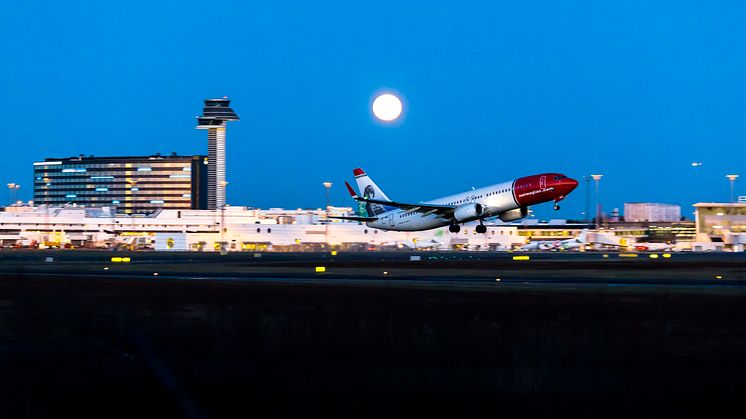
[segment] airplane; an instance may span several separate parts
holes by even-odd
[[[545,241],[533,241],[517,249],[518,251],[541,250],[570,250],[577,249],[587,244],[587,234],[588,230],[584,228],[578,237],[563,240]]]
[[[643,242],[641,243],[636,243],[634,246],[635,250],[640,251],[667,251],[672,249],[676,245],[672,244],[662,243]]]
[[[544,250],[551,250],[555,248],[555,241],[533,241],[519,248],[516,250],[521,251]]]
[[[569,239],[562,240],[557,243],[557,248],[563,250],[571,250],[580,248],[588,244],[587,239],[587,235],[588,231],[587,229],[583,229],[578,237]]]
[[[361,168],[352,170],[362,197],[345,181],[346,187],[354,200],[365,203],[368,217],[338,216],[333,218],[352,220],[366,223],[368,227],[384,230],[399,231],[419,231],[448,226],[451,233],[459,233],[461,223],[478,220],[480,224],[474,229],[478,233],[486,233],[487,229],[483,222],[485,218],[496,217],[505,222],[517,220],[528,216],[528,206],[546,202],[554,201],[554,209],[559,210],[559,202],[578,186],[577,181],[559,173],[547,173],[524,177],[425,202],[415,203],[391,201]]]
[[[437,249],[442,246],[442,243],[431,239],[425,240],[417,240],[416,242],[412,242],[407,240],[393,241],[389,241],[381,244],[381,246],[386,247],[392,247],[412,249]]]

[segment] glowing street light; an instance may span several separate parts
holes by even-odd
[[[326,205],[325,210],[326,208],[325,215],[326,213],[325,219],[326,217],[325,226],[325,239],[328,247],[329,242],[328,235],[329,213],[329,209],[330,203],[329,205],[330,198],[329,200],[330,189],[332,186],[332,182],[328,182],[323,182],[323,186],[325,187],[326,191]]]
[[[582,177],[585,181],[586,196],[585,199],[585,205],[584,220],[587,227],[590,222],[590,184],[591,176],[586,175]]]
[[[599,199],[599,183],[603,175],[601,174],[592,174],[591,177],[595,183],[595,195],[597,211],[596,212],[596,227],[600,226],[601,216],[601,205]]]
[[[326,214],[328,220],[329,210],[329,205],[330,198],[329,200],[330,189],[332,186],[332,182],[323,182],[323,186],[325,187],[326,191]]]
[[[10,196],[10,200],[11,206],[16,200],[16,195],[17,191],[20,187],[20,185],[15,183],[8,183],[7,186],[9,190]]]
[[[725,176],[730,182],[730,202],[733,203],[734,201],[734,182],[738,179],[739,175],[737,174],[729,174]]]

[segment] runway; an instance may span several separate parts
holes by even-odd
[[[483,252],[418,252],[230,253],[138,252],[84,251],[22,251],[0,251],[0,275],[58,275],[62,274],[106,278],[149,278],[252,280],[282,280],[324,284],[363,281],[373,285],[379,279],[391,285],[413,284],[446,287],[480,283],[484,284],[529,282],[533,283],[733,286],[743,286],[746,282],[746,253],[610,253],[595,252],[581,253],[537,252],[533,253]]]
[[[324,416],[455,416],[516,413],[528,416],[568,413],[576,415],[628,417],[637,414],[717,413],[739,405],[741,390],[746,387],[746,322],[742,313],[746,297],[742,276],[744,258],[738,254],[674,254],[670,259],[596,254],[529,254],[529,260],[513,260],[518,254],[414,253],[312,254],[201,254],[1,251],[0,260],[0,407],[11,416],[105,416],[109,417]],[[112,262],[111,257],[130,258],[129,262]]]

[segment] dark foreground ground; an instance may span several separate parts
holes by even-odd
[[[111,253],[0,252],[0,410],[2,417],[169,417],[355,417],[519,415],[556,416],[564,413],[596,417],[644,415],[716,414],[743,407],[743,392],[746,387],[746,290],[741,283],[742,257],[714,255],[710,258],[675,255],[664,266],[662,260],[637,259],[629,265],[599,256],[551,255],[542,267],[539,254],[521,266],[510,257],[473,260],[463,255],[415,266],[400,255],[340,255],[346,262],[324,274],[302,273],[328,257],[320,254],[252,257],[180,256],[134,253],[127,268],[110,262]],[[715,272],[727,272],[727,277],[713,280]],[[167,268],[154,277],[153,267]]]

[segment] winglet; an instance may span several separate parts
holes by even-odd
[[[361,168],[357,168],[353,170],[353,173],[355,177],[362,176],[366,175],[365,174],[365,173]]]
[[[355,199],[359,198],[357,194],[347,181],[345,184],[351,196]]]

